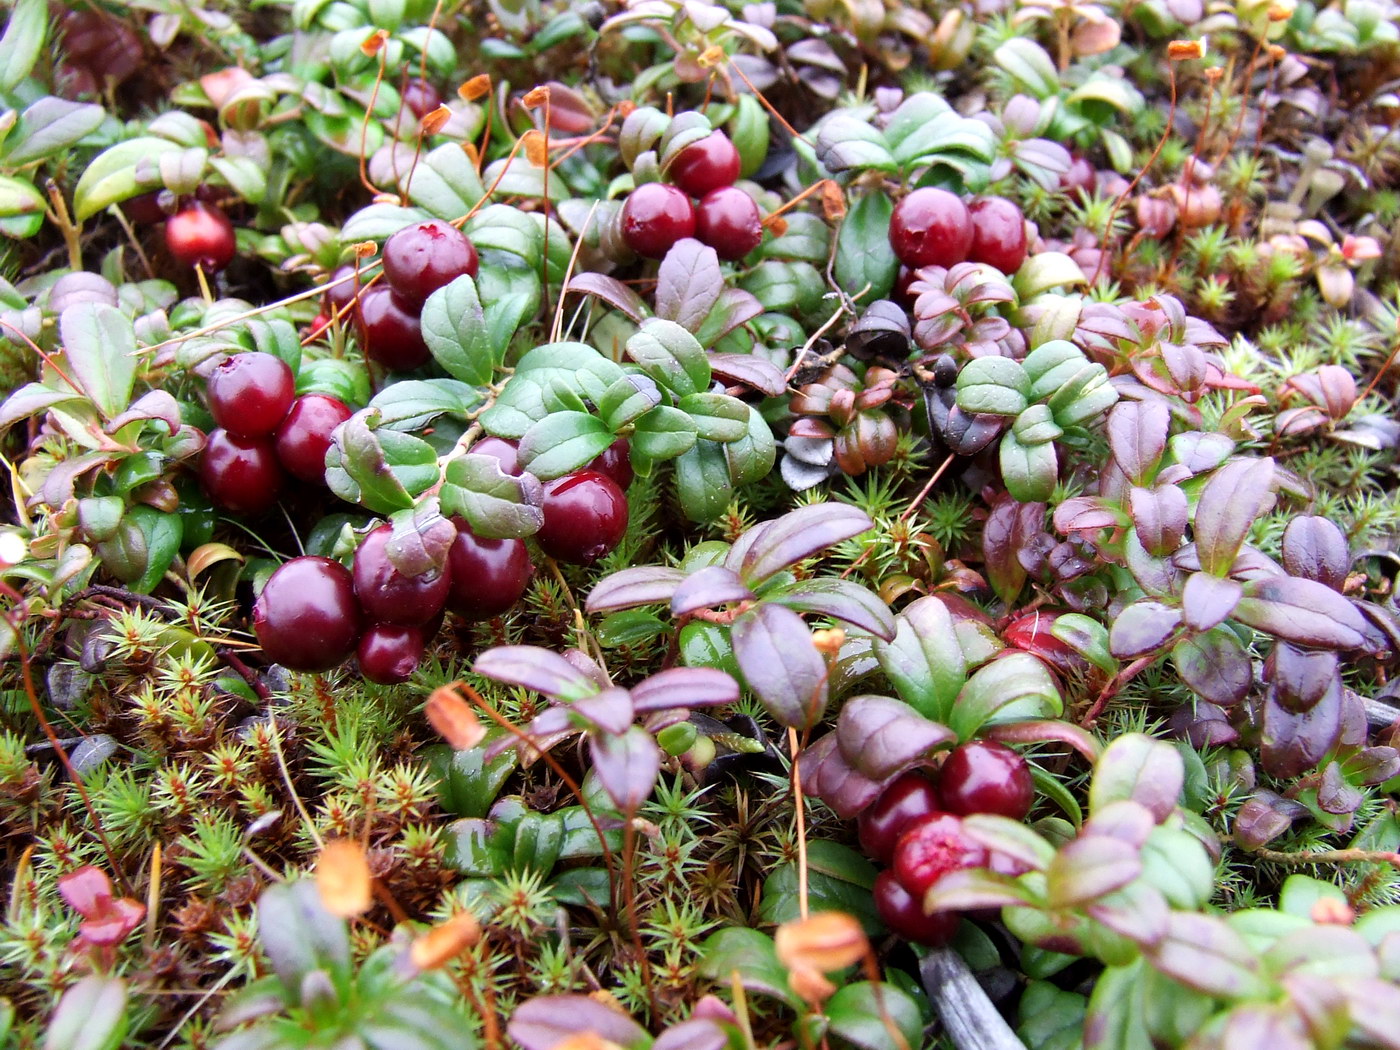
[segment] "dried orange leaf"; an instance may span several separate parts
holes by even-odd
[[[368,860],[362,847],[353,839],[335,839],[325,843],[318,858],[316,868],[316,884],[322,903],[330,913],[342,918],[352,918],[366,912],[372,904],[371,878]]]
[[[443,923],[431,929],[414,941],[410,948],[410,959],[415,966],[422,970],[435,969],[444,965],[478,942],[481,936],[481,927],[475,916],[469,912],[462,912]]]
[[[468,750],[478,745],[485,736],[485,729],[469,704],[451,684],[433,689],[425,705],[425,713],[434,730],[455,750]]]
[[[186,563],[189,579],[192,581],[213,565],[221,561],[230,560],[243,561],[245,556],[225,543],[210,542],[202,545],[194,550],[189,556]]]
[[[533,129],[526,132],[522,139],[525,156],[531,164],[537,167],[545,167],[548,159],[547,144],[544,134],[537,130]]]
[[[825,973],[841,969],[860,961],[869,951],[868,940],[859,922],[849,914],[832,911],[816,913],[806,918],[782,924],[775,933],[775,946],[778,959],[791,971],[807,968]]]

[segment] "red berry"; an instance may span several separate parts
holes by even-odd
[[[525,543],[518,539],[485,539],[477,537],[463,519],[453,518],[458,531],[449,555],[450,585],[446,606],[453,612],[471,621],[489,620],[509,610],[524,595],[533,569]]]
[[[378,623],[421,625],[430,621],[443,607],[450,588],[450,567],[446,566],[441,572],[414,577],[405,576],[396,569],[388,557],[387,544],[393,533],[392,526],[384,525],[369,532],[356,552],[353,564],[354,592],[367,618]]]
[[[140,69],[144,55],[140,37],[124,22],[104,12],[88,9],[66,11],[61,23],[62,45],[69,59],[89,67],[94,75],[120,81],[125,80]]]
[[[240,437],[216,428],[208,436],[200,463],[200,477],[205,490],[216,505],[229,512],[241,515],[257,515],[271,509],[276,503],[284,478],[271,437],[266,436],[250,438]]]
[[[284,468],[295,477],[306,482],[325,484],[325,456],[332,442],[332,431],[352,415],[350,408],[337,398],[322,394],[308,394],[296,399],[275,435],[276,453]]]
[[[626,438],[620,437],[597,457],[587,465],[587,469],[596,471],[609,477],[624,491],[629,488],[634,478],[634,471],[630,462],[630,445]]]
[[[360,288],[360,281],[356,267],[352,265],[344,265],[339,267],[332,273],[328,282],[324,300],[323,312],[331,316],[349,316],[343,313],[355,298]]]
[[[631,192],[624,203],[621,214],[621,227],[623,240],[631,250],[643,256],[662,259],[677,241],[694,235],[696,224],[695,211],[685,194],[673,186],[660,183],[646,183]]]
[[[364,351],[367,358],[392,371],[408,371],[424,365],[431,356],[422,335],[419,319],[414,309],[400,302],[391,290],[383,285],[376,285],[363,291],[359,300],[358,319]]]
[[[128,220],[135,225],[153,226],[166,220],[168,216],[161,203],[162,194],[167,191],[155,190],[129,198],[120,203],[119,207]]]
[[[972,740],[954,749],[944,762],[940,773],[939,796],[944,810],[959,815],[979,813],[995,814],[1015,820],[1023,820],[1029,812],[1034,799],[1034,788],[1028,765],[1018,753],[1005,745],[992,741]]]
[[[415,117],[421,120],[425,115],[442,105],[441,96],[435,87],[422,78],[412,78],[405,86],[401,94],[402,103]]]
[[[858,836],[861,847],[870,858],[882,864],[889,864],[893,856],[896,843],[903,832],[912,821],[940,810],[934,783],[920,771],[914,770],[903,773],[886,786],[877,800],[860,814],[858,821]]]
[[[169,218],[166,225],[165,236],[167,247],[176,261],[185,266],[198,265],[210,272],[221,270],[233,259],[237,247],[232,223],[223,212],[197,200]]]
[[[728,186],[710,191],[696,206],[696,236],[704,243],[715,249],[720,258],[731,261],[743,258],[757,247],[762,240],[763,230],[757,205],[750,195],[737,187]]]
[[[268,353],[255,351],[230,355],[215,367],[207,382],[208,407],[216,423],[232,434],[248,437],[269,435],[276,430],[288,413],[295,396],[295,381],[290,367],[280,358]]]
[[[382,251],[384,274],[390,288],[405,305],[419,306],[434,292],[463,275],[476,276],[479,266],[478,255],[471,241],[460,230],[441,220],[433,219],[405,227],[388,238]]]
[[[912,822],[900,837],[895,847],[892,871],[897,879],[910,894],[920,900],[943,875],[955,870],[985,866],[988,859],[987,851],[964,834],[961,819],[953,814],[935,812]]]
[[[741,165],[740,153],[725,133],[718,130],[681,151],[667,170],[674,184],[692,197],[700,198],[716,189],[732,185],[739,177]]]
[[[549,483],[545,486],[542,507],[544,523],[534,538],[545,552],[560,561],[588,566],[615,548],[625,534],[628,521],[628,508],[625,495],[613,479],[596,471],[584,469]]]
[[[1016,272],[1024,262],[1027,254],[1027,241],[1024,217],[1019,207],[1005,198],[987,197],[973,202],[968,208],[973,224],[973,240],[968,256],[970,261],[987,264],[1008,275]]]
[[[920,902],[910,895],[888,869],[877,875],[873,889],[876,911],[880,918],[892,932],[910,941],[930,946],[940,946],[949,942],[960,924],[960,916],[953,912],[938,912],[927,915],[923,912]]]
[[[973,228],[968,210],[959,197],[945,190],[927,187],[913,191],[895,207],[890,221],[889,238],[895,254],[901,262],[912,268],[934,265],[950,267],[966,260],[973,238]]]
[[[505,439],[493,436],[487,436],[474,443],[469,449],[469,453],[493,456],[497,460],[503,473],[513,476],[518,476],[523,472],[518,460],[518,450],[515,443]]]
[[[391,624],[376,624],[368,629],[360,639],[357,650],[357,659],[361,673],[369,681],[386,685],[401,683],[408,680],[421,661],[425,650],[425,633],[423,627]]]
[[[342,564],[323,557],[298,557],[287,562],[270,576],[255,604],[253,618],[255,634],[268,659],[297,671],[325,671],[337,666],[353,652],[360,633],[360,613],[354,597],[351,575]]]

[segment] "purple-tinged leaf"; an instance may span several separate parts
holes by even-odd
[[[896,632],[891,642],[875,642],[874,650],[881,667],[901,698],[924,716],[936,721],[945,719],[966,679],[966,662],[959,642],[953,617],[947,605],[940,597],[931,595],[916,600],[896,615]]]
[[[1246,625],[1299,645],[1340,649],[1364,648],[1370,632],[1368,624],[1350,601],[1323,584],[1297,577],[1280,576],[1249,582],[1244,589],[1244,594],[1233,613],[1233,617]]]
[[[1190,471],[1192,475],[1198,475],[1214,469],[1224,462],[1234,450],[1235,442],[1226,435],[1216,432],[1189,431],[1172,437],[1169,443],[1171,453],[1176,462]]]
[[[1374,786],[1400,774],[1400,750],[1386,745],[1366,748],[1348,757],[1343,764],[1343,769],[1348,778],[1364,786]]]
[[[1042,871],[1053,861],[1055,850],[1051,843],[1023,822],[988,814],[974,814],[963,818],[963,832],[971,839],[989,850],[1014,860],[1029,871]]]
[[[397,512],[391,516],[392,534],[384,550],[388,559],[395,569],[404,576],[412,578],[439,574],[446,571],[448,555],[457,534],[456,526],[442,515],[438,499],[430,497],[421,501],[413,508]]]
[[[1081,496],[1067,499],[1057,506],[1053,516],[1054,527],[1063,535],[1081,531],[1094,532],[1106,528],[1124,527],[1128,524],[1118,509],[1099,497]]]
[[[670,609],[672,616],[680,617],[702,609],[710,609],[733,602],[752,600],[756,597],[735,572],[721,565],[712,565],[700,569],[688,576],[676,586],[671,598]]]
[[[732,331],[765,312],[762,303],[751,293],[742,289],[727,287],[721,291],[718,300],[695,335],[703,346],[711,347]],[[769,364],[765,359],[754,357],[753,361]],[[749,354],[736,354],[730,356],[749,358]],[[780,379],[783,374],[778,370]]]
[[[1400,1050],[1400,990],[1394,982],[1378,979],[1359,979],[1338,983],[1337,987],[1348,997],[1351,1023],[1368,1039],[1387,1050]]]
[[[1148,596],[1165,596],[1177,594],[1177,581],[1179,574],[1172,562],[1166,559],[1153,556],[1147,552],[1133,531],[1124,538],[1124,558],[1126,566],[1136,582]]]
[[[828,703],[827,666],[813,643],[810,630],[798,614],[778,604],[763,603],[734,620],[731,634],[734,653],[749,687],[759,698],[772,717],[782,725],[799,729],[809,728],[819,721]]]
[[[1202,572],[1188,577],[1182,591],[1181,602],[1181,614],[1186,625],[1195,631],[1203,632],[1211,629],[1224,621],[1233,611],[1243,593],[1243,585],[1236,580],[1215,576]]]
[[[1094,736],[1078,726],[1061,720],[1025,720],[987,727],[984,736],[997,741],[1010,744],[1057,743],[1064,744],[1076,750],[1090,762],[1096,761],[1103,749]]]
[[[591,613],[621,610],[647,604],[669,602],[678,586],[686,579],[687,574],[680,569],[658,566],[647,566],[623,569],[608,575],[595,584],[585,604],[585,610]]]
[[[1145,485],[1152,477],[1166,448],[1170,422],[1170,412],[1165,403],[1155,401],[1123,401],[1116,405],[1108,415],[1106,429],[1111,451],[1124,473],[1134,485]]]
[[[869,589],[851,581],[832,578],[816,578],[800,582],[767,599],[801,612],[815,613],[839,620],[869,632],[885,642],[894,639],[896,627],[895,618],[884,601]]]
[[[744,555],[737,571],[750,586],[755,586],[777,573],[840,542],[854,537],[872,528],[875,524],[862,510],[844,503],[823,503],[806,506],[790,512],[771,522]],[[734,567],[730,559],[726,559],[726,564]]]
[[[1156,969],[1185,985],[1205,994],[1228,999],[1266,996],[1269,988],[1261,976],[1259,960],[1245,940],[1222,919],[1204,914],[1174,911],[1169,917],[1166,933],[1158,944],[1147,949],[1149,960]]]
[[[710,353],[711,373],[729,382],[746,386],[769,397],[776,397],[781,395],[786,386],[783,372],[766,359],[752,354],[724,353]]]
[[[619,687],[610,687],[593,695],[579,698],[566,708],[559,708],[570,712],[578,719],[582,719],[604,733],[619,735],[627,732],[633,721],[635,714],[631,696],[627,690]]]
[[[651,1050],[725,1050],[729,1045],[729,1034],[723,1025],[714,1019],[692,1017],[692,1019],[670,1027],[660,1034],[652,1045]]]
[[[1229,461],[1211,475],[1199,497],[1194,523],[1194,537],[1202,570],[1217,576],[1227,576],[1243,542],[1255,520],[1268,511],[1274,500],[1275,469],[1273,458],[1249,459]]]
[[[1081,837],[1103,837],[1116,839],[1141,849],[1156,825],[1153,814],[1142,804],[1132,799],[1118,799],[1098,809],[1084,824],[1080,833]]]
[[[1265,679],[1269,682],[1273,699],[1286,709],[1296,713],[1307,711],[1322,699],[1328,690],[1339,686],[1339,656],[1334,650],[1305,650],[1283,641],[1274,645],[1265,662]]]
[[[1048,902],[1053,909],[1084,906],[1126,886],[1141,874],[1142,864],[1138,849],[1129,843],[1111,837],[1082,837],[1067,844],[1059,850],[1046,871]]]
[[[631,692],[634,708],[639,713],[678,708],[699,708],[733,703],[739,699],[739,686],[732,676],[723,671],[705,667],[678,667],[662,671],[633,686]]]
[[[178,403],[167,390],[158,389],[147,392],[131,404],[129,408],[112,419],[105,429],[110,433],[115,433],[128,423],[138,420],[155,420],[165,423],[170,434],[176,433],[181,425],[181,415]]]
[[[492,648],[481,654],[473,666],[474,672],[488,678],[532,690],[553,698],[572,700],[596,693],[599,687],[592,679],[577,669],[562,656],[550,650],[534,646],[518,645]]]
[[[632,1050],[638,1050],[648,1039],[647,1033],[624,1013],[584,995],[554,995],[529,998],[516,1009],[507,1026],[508,1036],[524,1050],[548,1050],[585,1032],[597,1035],[608,1041]]]
[[[883,784],[863,776],[846,762],[839,748],[837,734],[833,732],[825,735],[803,750],[799,756],[797,766],[805,793],[825,803],[843,819],[851,819],[876,800],[881,792]]]
[[[620,311],[638,324],[651,314],[641,296],[617,279],[599,273],[585,272],[571,276],[566,291],[592,295],[601,299]]]
[[[1313,1050],[1315,1044],[1309,1029],[1291,1003],[1272,1004],[1247,1002],[1236,1006],[1226,1015],[1223,1024],[1214,1030],[1217,1045],[1224,1048],[1253,1047],[1275,1050]]]
[[[579,730],[572,716],[572,706],[549,706],[533,718],[525,728],[525,733],[538,745],[542,746],[545,739],[559,735],[568,735]],[[488,759],[524,743],[511,734],[492,745],[493,750]],[[526,745],[523,750],[528,753],[534,749]]]
[[[1327,813],[1335,815],[1343,815],[1354,813],[1365,799],[1362,792],[1346,781],[1338,763],[1334,761],[1326,764],[1317,792],[1317,802],[1320,809]]]
[[[573,667],[589,678],[599,689],[609,688],[612,683],[606,671],[593,658],[583,651],[575,647],[571,647],[560,650],[560,655]]]
[[[1299,516],[1290,521],[1284,532],[1282,540],[1282,564],[1290,575],[1315,581],[1338,591],[1342,588],[1351,565],[1351,557],[1346,538],[1338,526],[1328,519],[1317,516]]]
[[[624,813],[635,814],[651,794],[660,770],[661,754],[652,737],[640,727],[632,727],[623,735],[592,735],[589,740],[593,769],[608,796]]]
[[[1128,799],[1140,803],[1150,811],[1157,822],[1161,823],[1175,810],[1185,779],[1184,763],[1179,753],[1171,744],[1137,733],[1119,736],[1105,750],[1095,767],[1089,793],[1090,810],[1095,813],[1117,800]]]
[[[1336,744],[1342,729],[1342,690],[1339,682],[1309,710],[1299,713],[1290,712],[1273,698],[1272,691],[1265,698],[1262,711],[1261,760],[1265,769],[1281,779],[1293,779],[1313,769]]]
[[[837,729],[838,741],[843,757],[862,774],[873,780],[884,780],[928,757],[933,750],[956,741],[955,735],[946,727],[925,718],[908,705],[890,697],[863,695],[847,699],[842,707]]]
[[[1020,502],[1004,493],[994,501],[983,529],[983,549],[986,573],[995,593],[1008,605],[1014,602],[1024,585],[1027,574],[1017,556],[1033,537],[1042,532],[1046,505],[1040,502]]]
[[[1180,610],[1155,600],[1143,599],[1128,606],[1120,612],[1110,628],[1110,650],[1113,656],[1122,659],[1131,659],[1151,652],[1164,645],[1179,626],[1182,618]]]
[[[1119,935],[1141,946],[1153,945],[1159,942],[1165,933],[1169,907],[1161,891],[1143,881],[1137,881],[1103,897],[1086,907],[1087,915]]]
[[[1169,556],[1177,550],[1184,536],[1188,520],[1188,501],[1184,491],[1173,485],[1165,485],[1150,489],[1135,486],[1129,492],[1129,512],[1140,543],[1147,552],[1158,557]]]
[[[996,874],[986,869],[959,869],[951,871],[936,881],[924,896],[923,905],[925,912],[981,910],[1035,903],[1031,893],[1014,878]]]
[[[655,296],[657,316],[676,322],[692,333],[697,331],[717,301],[724,286],[723,276],[715,249],[693,238],[688,237],[677,241],[666,254],[659,267]]]
[[[1261,792],[1246,801],[1237,812],[1232,831],[1233,841],[1244,850],[1258,849],[1287,832],[1297,818],[1309,816],[1307,809],[1296,803],[1282,799],[1271,792]]]
[[[1184,682],[1198,695],[1213,705],[1228,706],[1238,703],[1246,697],[1252,683],[1252,668],[1250,656],[1236,634],[1226,627],[1218,627],[1205,633],[1181,639],[1172,650],[1172,659]]]

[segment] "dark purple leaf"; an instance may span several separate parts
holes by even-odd
[[[1400,751],[1393,747],[1383,746],[1367,747],[1346,759],[1343,766],[1348,778],[1364,786],[1373,786],[1400,774]]]
[[[710,565],[692,573],[676,586],[671,599],[670,607],[672,616],[680,617],[702,609],[709,609],[730,603],[754,599],[754,595],[735,572],[721,565]]]
[[[567,291],[593,295],[600,298],[638,323],[651,315],[643,299],[637,293],[617,279],[599,273],[585,272],[570,277]]]
[[[1191,745],[1199,750],[1209,747],[1222,746],[1238,741],[1240,734],[1229,722],[1223,708],[1212,703],[1203,701],[1199,703],[1179,705],[1168,718],[1168,726],[1174,737],[1187,740]]]
[[[1173,912],[1169,918],[1166,934],[1158,944],[1146,950],[1153,966],[1164,974],[1202,993],[1228,999],[1265,996],[1268,989],[1259,972],[1260,966],[1257,955],[1242,937],[1221,918],[1189,912]]]
[[[1171,555],[1180,545],[1185,533],[1188,517],[1188,501],[1185,492],[1173,485],[1163,485],[1150,489],[1135,486],[1129,492],[1129,508],[1133,524],[1142,547],[1151,554],[1160,557]]]
[[[1262,709],[1261,759],[1265,768],[1275,776],[1286,779],[1295,778],[1314,768],[1337,742],[1342,726],[1342,690],[1338,682],[1336,688],[1328,691],[1310,710],[1300,713],[1290,712],[1267,694]]]
[[[1281,576],[1252,581],[1245,586],[1245,593],[1233,613],[1234,618],[1253,628],[1301,645],[1339,649],[1364,648],[1370,631],[1368,624],[1350,601],[1323,584],[1297,577]]]
[[[799,756],[797,767],[805,793],[824,802],[843,819],[851,819],[876,800],[882,789],[882,783],[864,777],[846,762],[839,748],[837,734],[833,732],[827,734],[803,750]]]
[[[1243,585],[1237,581],[1200,572],[1188,577],[1182,591],[1181,610],[1184,622],[1195,631],[1208,631],[1222,622],[1231,614],[1243,593]]]
[[[896,620],[883,600],[867,588],[850,581],[833,578],[817,578],[799,583],[767,598],[800,612],[815,613],[842,621],[867,631],[886,642],[894,638]]]
[[[1296,713],[1308,710],[1320,701],[1328,690],[1339,687],[1339,659],[1336,652],[1327,650],[1306,650],[1285,642],[1279,642],[1274,646],[1265,662],[1265,678],[1269,682],[1273,699],[1286,709]]]
[[[844,758],[861,773],[873,780],[884,780],[928,757],[935,749],[956,741],[955,735],[946,727],[925,718],[909,705],[889,697],[865,695],[847,699],[842,707],[837,730],[838,741]]]
[[[1124,540],[1124,553],[1126,566],[1136,582],[1150,595],[1168,595],[1177,593],[1177,581],[1179,574],[1172,563],[1166,559],[1152,556],[1145,550],[1135,534],[1131,532]]]
[[[1185,775],[1183,760],[1172,744],[1134,733],[1118,737],[1108,746],[1096,764],[1089,794],[1091,811],[1096,813],[1113,802],[1125,799],[1134,801],[1146,807],[1160,824],[1175,810],[1184,783]]]
[[[729,1044],[729,1035],[724,1026],[714,1019],[692,1017],[692,1019],[673,1026],[661,1033],[652,1045],[652,1050],[726,1050]]]
[[[583,697],[573,702],[567,709],[605,733],[619,735],[627,732],[634,718],[634,709],[631,696],[626,689],[611,686],[591,696]]]
[[[910,337],[909,317],[903,307],[889,300],[880,299],[871,303],[850,330],[846,339],[846,351],[861,360],[867,361],[879,356],[901,361],[908,357]]]
[[[571,717],[572,705],[566,706],[550,706],[534,717],[526,727],[526,733],[539,745],[546,738],[558,735],[566,735],[577,731],[575,720]],[[492,744],[492,752],[487,759],[523,743],[512,734]],[[527,754],[533,749],[526,747]]]
[[[1268,510],[1273,504],[1274,462],[1271,458],[1248,458],[1228,462],[1213,473],[1200,494],[1194,522],[1194,537],[1202,570],[1218,576],[1228,575],[1241,545],[1254,521]]]
[[[709,357],[713,374],[729,382],[746,386],[769,397],[780,396],[786,387],[783,372],[766,359],[752,354],[724,353],[711,353]]]
[[[518,645],[492,648],[481,654],[473,666],[474,672],[488,678],[533,690],[551,697],[568,700],[577,699],[598,692],[598,685],[559,654],[540,647]]]
[[[1058,720],[1025,720],[988,727],[983,733],[986,737],[1005,743],[1029,744],[1046,742],[1064,744],[1074,749],[1091,762],[1098,758],[1102,749],[1092,734],[1071,723]]]
[[[1324,767],[1322,778],[1317,791],[1317,802],[1320,809],[1334,815],[1343,815],[1355,812],[1364,799],[1361,791],[1347,782],[1338,763],[1333,760]]]
[[[692,333],[697,332],[725,287],[716,250],[689,236],[675,242],[659,266],[655,296],[657,316],[676,322]]]
[[[1053,908],[1079,907],[1092,902],[1127,885],[1141,873],[1142,863],[1137,846],[1109,837],[1080,837],[1060,849],[1046,871],[1048,904]]]
[[[1129,659],[1149,653],[1166,643],[1181,622],[1181,611],[1156,600],[1144,599],[1133,603],[1122,610],[1110,628],[1110,651],[1115,657]]]
[[[644,1045],[648,1037],[645,1031],[624,1013],[584,995],[555,995],[530,998],[516,1009],[507,1026],[508,1036],[524,1050],[547,1050],[586,1031],[631,1050]]]
[[[1172,657],[1178,672],[1186,684],[1201,697],[1213,705],[1230,706],[1244,699],[1252,683],[1252,667],[1249,655],[1233,631],[1223,627],[1213,629],[1202,634],[1184,638],[1173,648]]]
[[[1164,403],[1155,401],[1120,401],[1108,415],[1106,427],[1110,448],[1121,469],[1134,485],[1145,485],[1151,478],[1165,450],[1170,424],[1170,411]]]
[[[737,568],[739,573],[750,586],[755,586],[777,573],[835,544],[858,535],[872,528],[874,523],[862,510],[844,503],[821,503],[799,508],[771,522],[743,555],[741,564]],[[725,564],[735,569],[732,558],[726,558]]]
[[[1238,810],[1232,830],[1234,842],[1245,850],[1257,849],[1287,832],[1298,815],[1307,815],[1307,809],[1296,807],[1302,813],[1296,812],[1294,804],[1286,804],[1276,796],[1266,792],[1247,800]]]
[[[633,686],[631,692],[634,708],[639,713],[678,708],[695,708],[721,705],[736,702],[739,696],[739,685],[730,674],[720,670],[703,667],[688,668],[678,667],[662,671]]]
[[[817,723],[826,709],[828,698],[827,670],[825,662],[813,643],[810,630],[798,614],[778,604],[764,603],[738,617],[732,627],[732,642],[735,655],[749,688],[757,695],[771,715],[782,725],[800,729],[809,728]]]
[[[1027,575],[1017,555],[1043,528],[1046,505],[1040,502],[1022,503],[1005,493],[997,497],[990,510],[983,530],[983,549],[986,573],[994,590],[1004,603],[1012,604],[1024,585]]]
[[[598,689],[609,688],[612,683],[606,671],[589,655],[578,648],[570,647],[559,652],[570,665],[593,681]]]
[[[1284,532],[1282,540],[1282,560],[1285,570],[1291,575],[1319,582],[1337,591],[1341,590],[1351,565],[1351,557],[1346,538],[1338,526],[1328,519],[1317,516],[1299,516],[1290,521]]]
[[[619,570],[601,579],[593,588],[584,607],[590,613],[612,611],[648,604],[669,602],[676,589],[686,578],[687,574],[680,569],[658,566],[646,566]]]
[[[651,794],[660,770],[661,754],[652,737],[640,727],[632,727],[623,735],[593,735],[589,739],[594,772],[610,799],[626,814],[635,814]]]

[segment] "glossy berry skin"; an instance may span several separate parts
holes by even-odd
[[[323,312],[332,317],[340,316],[344,319],[352,316],[346,310],[351,304],[360,288],[360,282],[355,265],[342,265],[333,272],[328,282],[324,300]]]
[[[463,233],[444,221],[434,219],[405,227],[389,237],[384,246],[382,254],[385,278],[390,288],[404,305],[420,306],[431,294],[462,275],[477,276],[479,261],[474,245]]]
[[[255,351],[229,355],[213,369],[207,383],[208,406],[215,422],[230,433],[244,437],[258,437],[271,434],[279,427],[292,405],[295,394],[295,382],[290,367],[276,355]]]
[[[234,257],[236,244],[232,223],[222,211],[199,201],[195,201],[168,219],[166,224],[165,237],[167,248],[176,261],[187,267],[198,265],[208,272],[223,270]]]
[[[859,842],[866,855],[880,864],[888,865],[893,857],[896,844],[903,832],[914,820],[939,811],[938,795],[934,783],[920,771],[914,770],[903,773],[886,786],[877,800],[860,814],[857,825]]]
[[[1008,275],[1015,273],[1026,260],[1027,242],[1024,217],[1019,207],[1008,199],[997,197],[986,197],[973,202],[968,208],[973,223],[973,240],[968,256],[969,261],[987,264]]]
[[[266,436],[250,438],[239,437],[220,428],[209,432],[199,469],[202,484],[212,501],[221,509],[237,515],[258,515],[271,509],[276,503],[284,481],[284,475],[276,454],[272,439]]]
[[[431,355],[423,338],[418,317],[412,308],[402,303],[387,286],[380,284],[364,290],[359,299],[358,320],[365,355],[370,360],[392,371],[412,370],[426,363]]]
[[[920,902],[927,892],[943,875],[955,870],[985,866],[988,860],[987,851],[964,835],[961,819],[953,814],[935,812],[912,822],[900,837],[895,847],[892,870],[899,883]]]
[[[449,554],[449,572],[451,583],[447,598],[448,609],[470,621],[484,621],[500,615],[512,608],[526,591],[533,569],[525,543],[519,539],[483,539],[472,533],[465,519],[453,518],[458,531]]]
[[[497,460],[503,473],[513,476],[519,476],[523,470],[519,463],[517,446],[514,442],[494,436],[488,436],[476,441],[468,451],[473,454],[489,455]]]
[[[544,552],[560,561],[588,566],[615,548],[625,534],[628,521],[628,508],[625,495],[613,479],[597,471],[584,469],[548,483],[545,487],[542,504],[543,524],[535,538]]]
[[[425,650],[425,632],[423,627],[391,624],[376,624],[365,631],[357,646],[357,660],[362,675],[369,681],[385,685],[398,684],[408,680],[421,661]]]
[[[275,435],[275,445],[278,458],[287,472],[302,481],[325,484],[325,456],[332,442],[332,431],[352,415],[350,408],[338,399],[328,395],[312,393],[296,399]]]
[[[153,226],[166,220],[168,216],[161,203],[162,190],[155,190],[129,198],[119,204],[120,209],[130,222],[136,225]]]
[[[1013,749],[994,741],[972,740],[951,751],[941,769],[938,793],[944,810],[959,815],[982,813],[999,815],[1014,820],[1022,820],[1028,815],[1034,799],[1034,788],[1029,769],[1024,759]]]
[[[437,109],[442,103],[441,96],[435,87],[421,78],[412,78],[405,86],[401,94],[402,103],[415,117],[421,120],[425,115]]]
[[[253,620],[255,634],[268,659],[294,670],[312,672],[334,669],[355,651],[361,625],[359,606],[355,600],[350,572],[342,564],[323,557],[298,557],[289,561],[271,575],[254,605]]]
[[[631,250],[642,256],[661,259],[677,241],[694,235],[696,227],[695,211],[686,195],[676,187],[661,183],[646,183],[631,192],[623,205],[620,219],[623,240]]]
[[[750,195],[737,187],[728,186],[710,191],[696,206],[696,234],[699,240],[715,249],[720,258],[730,261],[741,259],[755,249],[762,240],[763,230],[757,205]]]
[[[895,254],[902,263],[912,268],[934,265],[950,267],[966,260],[973,240],[973,228],[968,210],[959,197],[943,189],[925,187],[914,191],[901,200],[892,213],[889,231],[890,242]]]
[[[717,189],[733,185],[740,175],[741,159],[738,150],[724,132],[716,130],[707,137],[683,149],[671,164],[669,174],[675,185],[692,197],[700,198]]]
[[[450,566],[440,573],[415,577],[405,576],[394,567],[388,557],[387,544],[392,535],[392,526],[384,525],[369,532],[356,551],[353,564],[353,577],[355,594],[367,618],[373,622],[420,626],[428,622],[443,608],[450,586]]]
[[[596,471],[609,477],[624,491],[629,488],[635,476],[630,460],[630,445],[626,438],[619,437],[602,453],[587,465],[587,469]]]
[[[892,932],[904,939],[928,946],[940,946],[948,943],[956,932],[960,921],[960,916],[953,912],[939,912],[929,915],[924,914],[921,905],[899,882],[891,871],[885,870],[877,875],[873,889],[874,901],[878,916]]]

